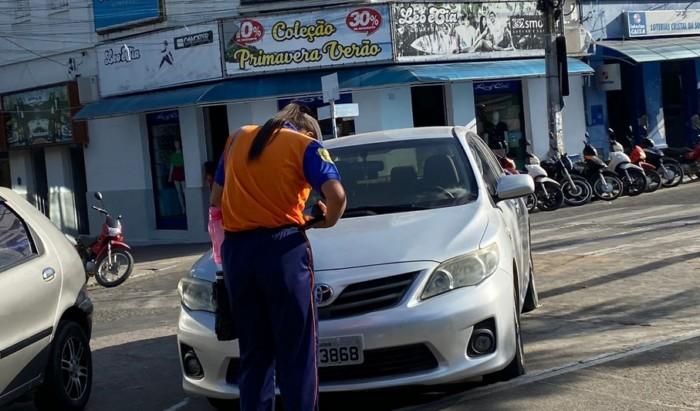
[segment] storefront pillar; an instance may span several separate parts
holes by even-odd
[[[448,113],[448,124],[455,126],[466,126],[470,131],[477,132],[474,93],[474,86],[472,81],[452,83],[446,87],[446,94]]]
[[[579,75],[570,75],[569,79],[570,87],[570,92],[569,96],[564,97],[563,122],[564,136],[563,134],[564,152],[572,154],[576,154],[582,151],[583,147],[583,141],[585,138],[586,127],[585,114],[585,105],[583,95],[583,77]]]
[[[598,148],[608,147],[608,140],[607,129],[609,122],[608,117],[607,96],[607,92],[601,89],[592,78],[587,87],[585,87],[584,92],[586,103],[586,119],[587,131],[589,135],[589,142],[594,146]],[[603,64],[603,60],[591,58],[589,65],[596,70]],[[581,150],[575,150],[568,154],[581,154]],[[609,151],[606,148],[605,152]]]
[[[70,150],[65,146],[59,146],[57,147],[48,147],[44,150],[46,166],[46,169],[51,171],[47,173],[48,196],[49,208],[49,216],[52,222],[62,231],[76,236],[79,232],[77,211]]]
[[[524,111],[525,122],[528,138],[531,144],[529,151],[543,159],[549,149],[546,95],[546,80],[543,78],[529,78],[523,80],[523,89]]]
[[[645,110],[644,115],[646,117],[639,122],[642,124],[646,123],[649,138],[652,138],[657,145],[666,145],[666,134],[664,122],[663,97],[663,88],[661,76],[661,67],[659,62],[650,62],[639,65],[639,72],[641,76],[642,89],[644,93]]]
[[[207,160],[206,149],[206,134],[204,126],[203,110],[199,107],[187,107],[179,110],[179,116],[185,176],[185,195],[187,215],[187,225],[191,241],[207,241],[206,235],[209,189],[204,183],[203,174],[203,164]]]
[[[356,133],[362,133],[376,131],[413,127],[413,114],[411,102],[411,92],[410,87],[398,87],[392,88],[373,90],[353,91],[353,101],[359,105],[359,116],[355,122]]]
[[[22,150],[18,151],[11,151],[9,154],[11,181],[11,188],[17,193],[25,197],[28,201],[32,202],[32,196],[34,192],[33,170],[30,153],[28,150]]]

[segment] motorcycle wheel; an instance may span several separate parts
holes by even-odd
[[[537,199],[535,195],[536,194],[530,194],[525,197],[525,201],[528,212],[533,212],[535,209],[537,205]]]
[[[537,200],[537,207],[543,211],[553,211],[561,208],[564,202],[564,195],[560,186],[550,182],[547,182],[537,188],[536,192]],[[545,196],[545,188],[547,192]],[[541,187],[544,186],[544,189]]]
[[[664,163],[664,167],[673,174],[673,178],[668,178],[662,175],[662,185],[665,187],[675,187],[679,185],[683,181],[684,173],[682,167],[677,163],[674,162]]]
[[[562,184],[561,189],[563,193],[565,204],[572,206],[579,206],[588,203],[592,196],[592,188],[588,182],[584,179],[572,176],[573,187],[566,179]]]
[[[95,278],[98,283],[104,287],[109,288],[115,287],[127,280],[133,270],[134,262],[133,256],[126,250],[118,249],[111,252],[112,261],[108,261],[107,254],[97,263],[97,271],[95,275]]]
[[[596,179],[596,180],[592,187],[594,196],[601,200],[608,201],[612,201],[618,198],[622,193],[624,189],[624,185],[620,179],[612,175],[606,174],[604,178],[608,186],[607,192],[603,184],[600,179]]]
[[[643,171],[636,169],[629,169],[628,172],[631,181],[625,181],[625,191],[627,195],[631,196],[635,196],[639,195],[643,193],[647,190],[647,180],[646,176]]]
[[[653,192],[657,190],[662,186],[660,174],[654,170],[646,170],[647,184],[647,188],[646,192],[649,193]]]

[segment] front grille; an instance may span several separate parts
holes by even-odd
[[[403,375],[431,370],[438,367],[437,359],[425,344],[415,344],[403,346],[370,350],[364,350],[364,364],[330,367],[323,367],[319,369],[319,378],[321,383],[329,383]],[[234,358],[229,361],[226,380],[231,384],[238,384],[240,368],[240,359]]]
[[[395,306],[401,301],[415,279],[418,272],[411,273],[388,277],[352,284],[346,287],[331,305],[319,309],[319,319],[324,320],[335,319],[357,315],[388,308]]]

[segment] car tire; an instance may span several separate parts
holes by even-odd
[[[499,371],[483,376],[483,382],[488,384],[510,380],[519,376],[525,374],[524,353],[521,335],[519,301],[517,289],[518,288],[514,287],[514,298],[515,302],[514,307],[514,326],[515,342],[516,348],[514,357],[506,367]]]
[[[80,411],[84,409],[89,399],[92,385],[92,361],[89,340],[85,331],[79,324],[73,321],[61,321],[50,349],[50,357],[46,368],[44,382],[35,395],[35,405],[40,411],[49,410]]]
[[[522,312],[527,313],[533,311],[539,307],[539,300],[538,293],[536,287],[534,275],[534,270],[531,263],[528,286],[523,306]]]
[[[240,400],[231,400],[215,398],[208,397],[207,399],[209,403],[214,409],[222,411],[236,411],[240,410]]]

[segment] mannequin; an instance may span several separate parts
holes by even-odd
[[[489,135],[488,142],[489,145],[492,149],[501,147],[502,145],[506,145],[508,128],[507,124],[500,119],[500,115],[499,111],[493,111],[492,114],[491,120],[486,126]]]
[[[170,163],[169,182],[173,183],[176,190],[180,208],[184,215],[186,208],[185,208],[184,185],[185,181],[184,160],[180,142],[176,140],[174,143],[175,151],[170,155],[169,162]]]

